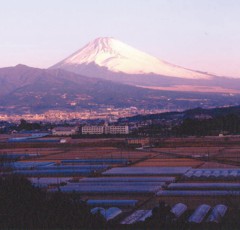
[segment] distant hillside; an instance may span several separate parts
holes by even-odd
[[[220,116],[233,115],[240,116],[240,105],[238,106],[226,107],[214,108],[212,109],[196,108],[179,112],[171,112],[154,114],[144,115],[139,115],[131,117],[119,119],[119,122],[126,121],[131,122],[153,120],[151,121],[158,120],[163,120],[161,119],[168,120],[177,119],[177,118],[181,120],[188,119],[197,119],[199,120],[218,117]]]
[[[141,116],[137,116],[123,119],[119,119],[119,122],[134,122],[141,125],[135,130],[134,134],[138,135],[155,136],[203,136],[224,134],[232,134],[230,135],[239,134],[240,136],[240,106],[235,106],[235,107],[208,109],[198,108],[181,112],[173,112],[160,114],[156,114]]]
[[[114,82],[95,78],[87,77],[73,73],[58,69],[43,69],[33,68],[22,65],[14,67],[0,68],[0,109],[1,113],[23,114],[24,113],[40,113],[52,109],[56,109],[66,111],[78,111],[84,108],[90,109],[95,108],[106,108],[112,106],[116,108],[124,108],[134,106],[141,109],[157,109],[180,110],[201,106],[207,107],[227,105],[235,105],[240,99],[240,95],[227,94],[223,93],[216,94],[210,93],[179,92],[145,89],[129,85]]]

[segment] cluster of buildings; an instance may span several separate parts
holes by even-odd
[[[0,120],[7,121],[18,121],[22,119],[29,121],[35,122],[40,121],[48,121],[53,122],[65,120],[73,120],[75,119],[80,120],[97,119],[110,120],[108,121],[113,122],[117,121],[117,119],[125,117],[129,117],[134,116],[140,114],[150,114],[157,113],[166,112],[166,110],[158,109],[151,109],[147,110],[135,107],[122,108],[118,108],[107,106],[105,107],[100,107],[93,109],[80,109],[77,111],[69,111],[53,110],[49,110],[43,113],[36,114],[28,113],[19,115],[17,114],[13,114],[9,115],[9,114],[0,113]]]
[[[78,127],[57,127],[52,129],[52,134],[56,136],[68,136],[75,135],[79,133],[83,134],[84,135],[92,135],[111,134],[129,134],[129,126],[119,126],[111,125],[113,126],[103,125],[99,126],[95,125],[91,125],[91,126],[86,125],[81,128],[81,130],[80,131]]]

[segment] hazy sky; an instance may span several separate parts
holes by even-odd
[[[234,0],[40,0],[0,0],[0,67],[16,65],[20,63],[35,67],[48,67],[68,56],[96,37],[110,36],[168,62],[193,69],[211,72],[221,75],[240,76],[240,0]]]

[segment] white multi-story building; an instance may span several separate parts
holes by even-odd
[[[127,126],[110,126],[104,125],[106,126],[83,126],[82,129],[82,134],[129,134],[129,127]]]
[[[103,134],[104,132],[104,127],[102,126],[83,126],[82,129],[82,134]]]
[[[129,127],[127,126],[105,126],[104,128],[105,134],[129,134]]]

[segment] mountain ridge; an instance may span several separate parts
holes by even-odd
[[[0,109],[1,113],[13,113],[18,114],[35,113],[39,113],[54,109],[66,111],[81,111],[81,109],[98,109],[102,107],[127,108],[134,106],[140,109],[161,109],[176,110],[190,108],[203,105],[206,107],[217,106],[222,106],[226,104],[233,105],[240,99],[240,95],[198,93],[194,92],[176,92],[156,90],[146,89],[134,86],[96,78],[92,78],[80,75],[60,69],[42,69],[30,67],[22,65],[18,65],[15,67],[0,68]]]

